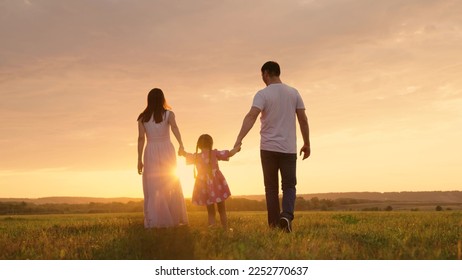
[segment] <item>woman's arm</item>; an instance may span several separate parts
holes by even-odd
[[[168,120],[171,127],[171,131],[172,131],[179,144],[179,151],[178,153],[180,154],[184,152],[184,148],[182,140],[180,130],[179,132],[179,128],[176,122],[175,115],[172,111],[170,111],[169,118]]]
[[[138,129],[139,133],[138,138],[138,173],[141,174],[142,174],[144,165],[143,164],[142,158],[144,145],[145,143],[145,128],[141,120],[139,121],[138,122]]]

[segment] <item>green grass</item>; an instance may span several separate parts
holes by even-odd
[[[276,230],[269,230],[266,223],[266,212],[229,212],[230,232],[217,228],[207,229],[205,212],[189,212],[190,225],[171,229],[143,229],[143,217],[142,213],[126,214],[29,215],[25,216],[0,216],[0,259],[148,259],[316,259],[321,260],[344,259],[358,260],[373,259],[381,260],[396,259],[460,259],[462,243],[462,211],[447,211],[443,212],[296,212],[296,219],[293,224],[294,232],[289,234]]]

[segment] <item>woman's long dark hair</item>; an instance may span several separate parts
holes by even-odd
[[[158,88],[153,88],[149,93],[147,99],[147,106],[145,110],[140,114],[137,120],[141,120],[143,122],[149,122],[152,116],[154,117],[155,123],[159,123],[163,121],[163,116],[167,109],[170,109],[163,94],[162,90]]]
[[[194,164],[194,178],[196,178],[196,162],[198,154],[198,149],[202,149],[206,148],[210,150],[209,155],[209,160],[208,173],[211,179],[212,175],[212,170],[211,166],[212,162],[212,155],[213,139],[210,135],[206,134],[202,134],[199,138],[197,142],[196,149]]]

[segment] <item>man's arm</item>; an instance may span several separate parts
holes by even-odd
[[[309,157],[311,153],[309,135],[309,128],[308,119],[304,109],[298,109],[297,108],[296,113],[300,128],[304,143],[303,147],[300,150],[300,156],[303,152],[303,160]]]
[[[238,147],[240,146],[242,141],[251,129],[256,121],[261,111],[259,108],[252,106],[250,110],[247,114],[244,119],[238,136],[234,145],[234,147]]]

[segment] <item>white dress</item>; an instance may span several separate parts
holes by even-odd
[[[168,122],[169,111],[166,111],[162,122],[156,124],[153,118],[148,122],[143,123],[146,131],[147,143],[144,152],[143,189],[144,195],[144,222],[145,228],[161,228],[172,227],[188,223],[184,198],[179,178],[175,174],[176,166],[176,151],[170,139],[170,126]]]

